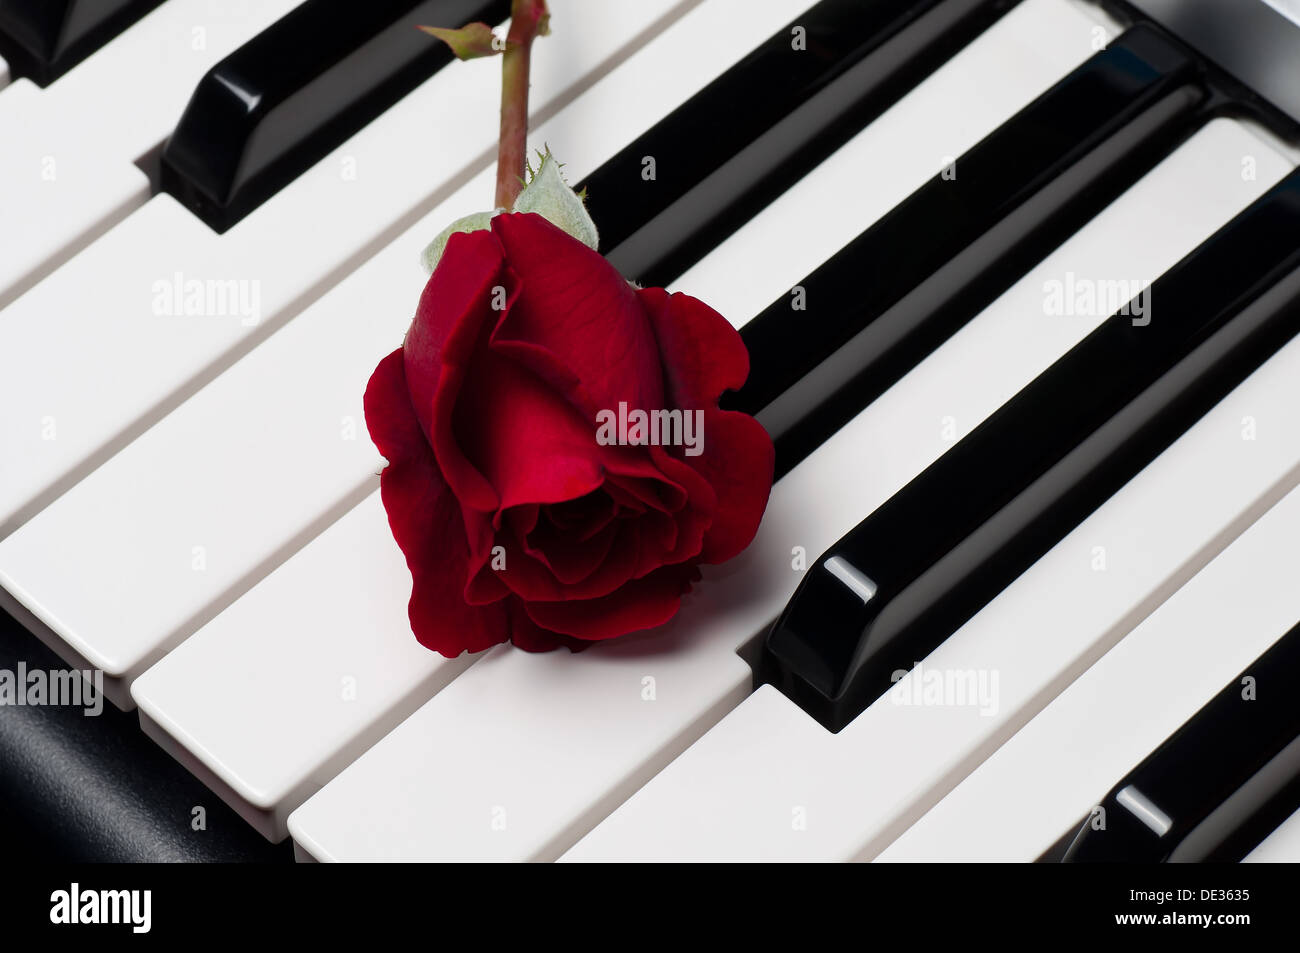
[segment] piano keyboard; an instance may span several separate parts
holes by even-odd
[[[294,7],[294,0],[279,0],[233,5],[225,0],[170,0],[59,80],[42,89],[25,76],[5,87],[0,104],[0,127],[5,130],[5,147],[0,153],[0,181],[5,183],[2,201],[7,225],[0,236],[0,305],[4,307],[111,228],[150,202],[150,177],[136,163],[168,136],[196,83],[213,65]]]
[[[699,296],[736,324],[751,351],[751,378],[726,404],[756,415],[777,442],[778,478],[755,543],[732,563],[710,569],[670,624],[578,653],[526,654],[507,645],[449,661],[414,642],[405,613],[410,577],[387,526],[361,400],[371,369],[400,340],[425,280],[418,251],[450,221],[482,207],[495,178],[497,63],[457,61],[411,41],[411,24],[505,18],[509,4],[487,0],[384,0],[351,26],[341,1],[153,0],[61,25],[0,13],[0,512],[0,667],[49,658],[100,672],[113,710],[100,721],[29,709],[0,709],[0,763],[41,778],[7,813],[51,844],[84,838],[94,859],[285,857],[287,838],[299,860],[1075,860],[1095,851],[1211,859],[1300,860],[1300,766],[1285,731],[1268,752],[1251,740],[1236,777],[1196,775],[1167,794],[1181,737],[1230,720],[1211,704],[1256,671],[1261,699],[1288,673],[1300,554],[1300,124],[1300,2],[1237,0],[1232,27],[1273,44],[1249,66],[1223,61],[1201,14],[1220,0],[702,0],[549,0],[555,30],[534,51],[530,146],[549,145],[588,192],[606,256],[630,278]],[[188,805],[216,803],[225,841],[188,844]]]

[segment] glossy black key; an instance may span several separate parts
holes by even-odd
[[[1300,84],[1297,80],[1296,67],[1300,60],[1300,30],[1295,22],[1266,0],[1226,3],[1221,0],[1123,0],[1128,9],[1123,14],[1148,17],[1214,63],[1234,79],[1232,97],[1239,105],[1261,98],[1280,115],[1270,116],[1266,112],[1260,118],[1289,137],[1293,136],[1300,121]]]
[[[1149,27],[1138,27],[1092,57],[955,162],[951,175],[939,174],[801,282],[804,311],[793,310],[794,297],[785,294],[741,329],[751,357],[751,374],[742,391],[724,397],[724,406],[757,416],[777,443],[777,475],[784,474],[979,312],[1168,153],[1203,121],[1210,94],[1200,85],[1196,63],[1180,46]]]
[[[1127,861],[1138,862],[1238,862],[1300,807],[1300,655],[1300,627],[1296,625],[1119,782],[1105,797],[1094,817],[1084,824],[1063,858],[1065,862]]]
[[[164,0],[0,0],[0,55],[5,58],[15,76],[26,77],[44,87],[98,49],[160,4]]]
[[[647,285],[667,285],[917,84],[1020,0],[821,0],[632,143],[580,184],[588,190],[588,206],[601,232],[601,250],[622,273]],[[644,178],[646,157],[654,158],[654,179]]]
[[[1116,313],[837,543],[810,569],[766,641],[758,672],[835,732],[890,686],[892,671],[910,669],[1140,470],[1300,329],[1300,172],[1293,173],[1160,278],[1131,314]],[[1051,633],[1026,633],[1026,638],[1049,638]]]
[[[454,58],[447,46],[415,28],[419,25],[459,25],[473,21],[499,22],[509,14],[509,0],[369,0],[365,4],[340,0],[308,0],[212,68],[200,82],[162,154],[161,185],[219,232],[228,228]]]
[[[103,701],[98,714],[89,694],[82,696],[83,705],[15,704],[12,696],[0,705],[0,831],[6,861],[99,863],[178,862],[293,862],[290,844],[272,845],[140,730],[138,717]],[[22,673],[44,672],[53,685],[56,672],[68,672],[66,664],[11,617],[0,611],[0,670],[14,680],[6,692],[26,682]],[[194,807],[204,808],[205,828],[194,830]]]

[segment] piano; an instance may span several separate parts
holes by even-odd
[[[777,443],[777,478],[758,538],[734,562],[710,569],[670,624],[569,654],[496,649],[446,660],[415,643],[405,613],[411,577],[388,529],[360,401],[371,369],[401,339],[424,281],[418,253],[449,221],[482,208],[494,181],[498,64],[457,61],[413,26],[506,21],[505,0],[0,1],[0,833],[35,858],[97,861],[875,861],[1300,860],[1300,339],[1300,1],[1259,0],[549,0],[554,31],[534,49],[531,145],[549,144],[587,194],[605,255],[630,279],[699,296],[737,325],[751,353],[751,378],[723,403],[757,416]]]

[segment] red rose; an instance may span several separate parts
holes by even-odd
[[[696,299],[656,288],[635,290],[601,256],[536,214],[499,214],[487,230],[454,234],[426,287],[402,347],[382,360],[365,391],[365,416],[373,440],[388,462],[380,486],[391,528],[413,574],[410,621],[418,641],[448,657],[508,640],[531,651],[585,643],[659,625],[674,615],[703,563],[718,563],[737,555],[753,539],[770,491],[774,460],[771,439],[753,418],[716,407],[722,391],[739,388],[748,374],[748,356],[740,337],[724,318]],[[672,412],[703,422],[703,447],[611,444],[597,440],[599,424],[623,409]]]

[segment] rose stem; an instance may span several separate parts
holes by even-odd
[[[511,210],[522,187],[525,164],[528,116],[529,73],[532,42],[547,11],[545,0],[513,0],[511,25],[503,58],[503,83],[495,202],[496,207]]]

